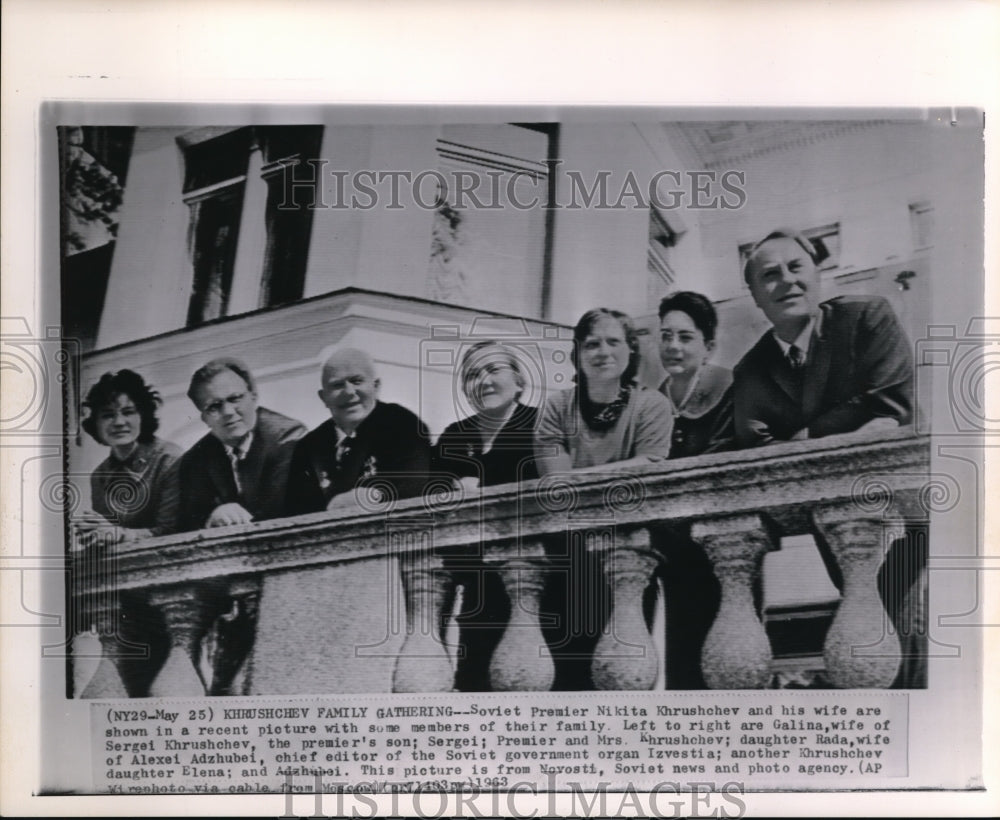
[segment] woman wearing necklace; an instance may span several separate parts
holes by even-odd
[[[97,441],[110,447],[110,454],[91,474],[92,510],[74,516],[74,524],[80,543],[94,560],[103,561],[113,556],[113,546],[171,532],[174,528],[178,499],[174,468],[182,451],[173,443],[160,440],[154,435],[159,423],[156,414],[160,397],[137,373],[124,369],[116,373],[106,373],[89,391],[83,403],[90,413],[82,422],[83,429]],[[131,660],[120,656],[116,664],[129,696],[143,696],[166,656],[168,645],[161,615],[147,605],[143,594],[120,591],[117,639],[127,645],[148,647],[148,659]]]
[[[674,428],[671,459],[730,449],[734,440],[732,385],[732,371],[707,362],[714,349],[718,318],[712,302],[699,293],[683,291],[666,296],[659,305],[661,362],[667,374],[659,390],[670,400],[674,416]],[[720,600],[720,588],[711,564],[701,548],[684,533],[676,533],[667,547],[667,562],[661,577],[665,596],[667,688],[672,689],[701,689],[706,687],[701,671],[701,648],[717,613]]]
[[[603,471],[647,464],[667,458],[670,450],[672,415],[670,403],[661,395],[635,383],[639,362],[638,338],[631,319],[625,314],[602,307],[586,312],[575,327],[572,361],[577,371],[576,386],[549,396],[543,408],[535,441],[536,462],[541,475],[567,471]]]
[[[667,374],[659,389],[670,400],[674,417],[671,459],[730,449],[733,441],[733,426],[732,371],[707,362],[715,347],[715,334],[718,323],[717,314],[710,300],[697,292],[681,291],[665,297],[659,305],[660,333],[660,359]]]
[[[535,456],[541,476],[563,472],[599,472],[645,465],[668,458],[673,415],[667,398],[634,382],[639,366],[639,341],[630,317],[617,311],[600,308],[586,312],[575,327],[572,361],[577,371],[576,386],[549,396],[543,407],[535,440]],[[542,609],[556,615],[555,626],[544,629],[556,665],[555,690],[593,689],[590,659],[608,616],[606,584],[594,552],[567,553],[568,543],[554,543],[550,556],[551,565]]]

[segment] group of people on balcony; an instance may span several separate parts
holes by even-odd
[[[91,476],[93,511],[76,518],[76,531],[85,543],[113,544],[173,532],[239,524],[350,506],[366,488],[404,498],[421,494],[430,476],[445,476],[466,491],[565,472],[606,471],[729,449],[909,424],[913,413],[912,360],[905,334],[887,302],[879,297],[842,296],[819,303],[819,268],[825,250],[792,230],[771,232],[752,249],[743,272],[754,300],[773,326],[731,371],[710,363],[719,322],[710,300],[694,292],[677,292],[660,302],[660,359],[667,376],[658,389],[637,383],[641,355],[635,326],[628,315],[602,307],[586,312],[574,328],[572,362],[576,370],[576,385],[547,395],[540,409],[525,405],[526,372],[514,351],[495,341],[481,341],[467,350],[460,364],[461,387],[475,413],[448,426],[433,445],[425,424],[409,409],[379,400],[380,381],[370,354],[357,349],[339,349],[323,364],[318,395],[331,417],[309,433],[298,421],[258,405],[255,377],[238,359],[216,358],[194,373],[188,392],[209,432],[186,452],[156,438],[158,394],[128,369],[103,376],[87,395],[85,430],[112,451]],[[718,604],[718,587],[705,557],[692,547],[667,576],[667,619],[676,634],[668,643],[668,685],[681,689],[703,686],[696,657]],[[466,589],[464,611],[491,614],[490,598],[499,598],[488,580]],[[472,661],[459,669],[460,688],[486,688]],[[137,619],[137,602],[122,601],[123,630]],[[558,662],[555,688],[580,688],[572,669],[560,679]]]

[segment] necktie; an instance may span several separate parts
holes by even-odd
[[[233,448],[230,452],[230,459],[233,471],[234,478],[238,494],[242,494],[242,489],[240,477],[240,465],[245,457],[245,453],[239,448]]]
[[[799,370],[805,365],[805,355],[803,351],[795,345],[793,344],[788,348],[787,357],[790,365],[793,370]]]
[[[350,451],[353,440],[353,436],[345,436],[338,442],[336,450],[336,463],[339,470],[342,466],[343,462],[347,455]]]

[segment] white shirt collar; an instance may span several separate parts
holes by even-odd
[[[235,445],[223,444],[227,454],[231,459],[234,455],[239,459],[245,458],[252,445],[254,432],[251,430],[242,440]]]
[[[778,336],[776,332],[772,330],[772,334],[775,340],[778,344],[784,356],[788,357],[788,352],[793,343],[806,357],[808,357],[809,348],[813,330],[816,325],[816,317],[810,317],[809,321],[795,340],[791,343],[785,341]]]

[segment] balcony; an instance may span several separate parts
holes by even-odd
[[[654,570],[670,574],[672,548],[679,538],[690,539],[704,550],[722,587],[721,605],[701,652],[703,678],[712,689],[765,688],[778,667],[766,629],[754,605],[754,584],[766,553],[780,548],[781,537],[810,533],[827,544],[843,575],[842,597],[822,644],[823,675],[834,687],[889,687],[903,659],[899,640],[879,596],[875,579],[888,545],[908,526],[927,524],[929,439],[904,429],[876,440],[850,435],[668,462],[628,473],[569,475],[488,489],[475,498],[463,499],[441,487],[418,499],[360,498],[355,509],[176,535],[118,548],[113,566],[79,563],[73,599],[76,624],[95,629],[105,652],[89,682],[78,684],[77,697],[125,697],[113,657],[122,650],[112,627],[119,596],[139,594],[161,613],[170,639],[170,653],[148,691],[155,696],[202,696],[213,687],[199,648],[212,626],[220,595],[257,622],[250,648],[235,658],[231,693],[257,695],[315,693],[451,691],[455,664],[445,640],[455,562],[495,569],[508,591],[511,615],[488,664],[492,690],[547,690],[553,682],[553,660],[541,630],[538,609],[546,574],[553,570],[553,544],[590,555],[608,580],[607,618],[589,662],[595,687],[614,690],[651,689],[657,679],[659,636],[650,634],[641,600]]]

